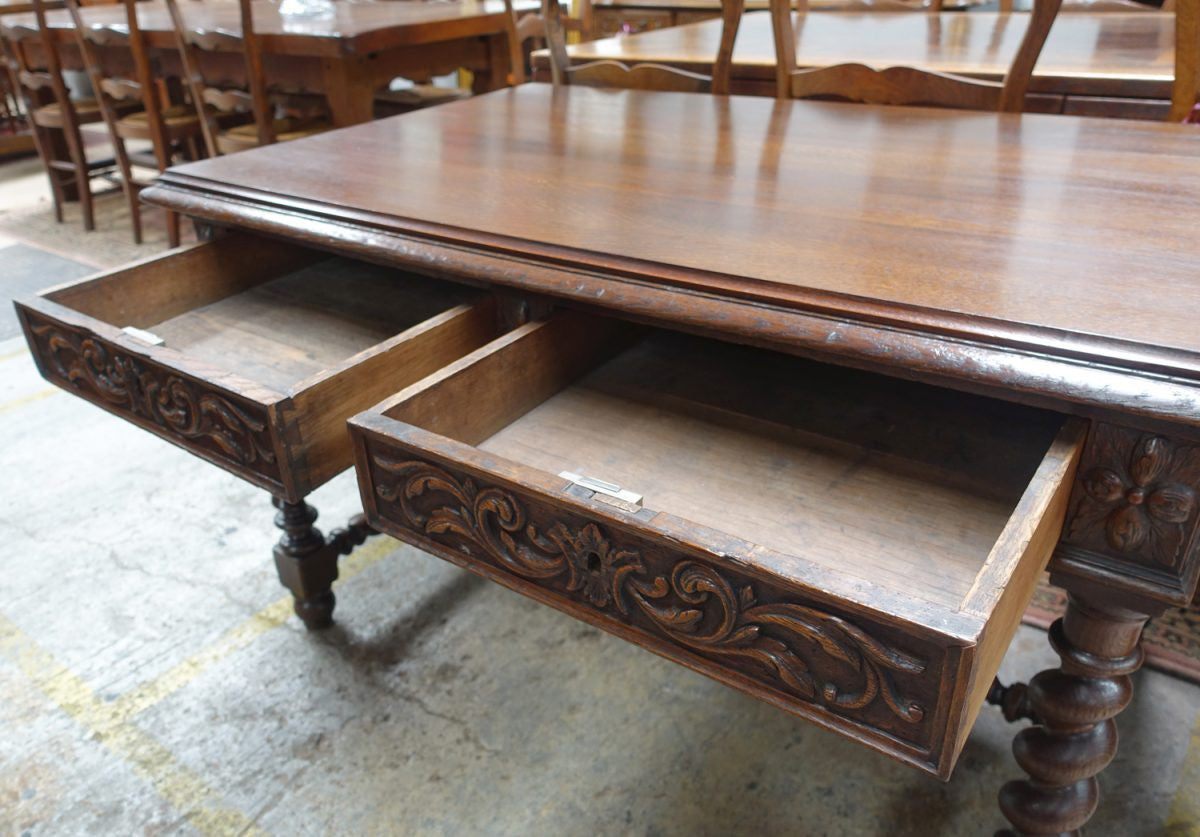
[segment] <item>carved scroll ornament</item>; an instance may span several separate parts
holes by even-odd
[[[499,488],[480,485],[422,460],[400,461],[375,453],[372,461],[386,476],[376,478],[376,494],[399,508],[405,528],[494,564],[515,575],[548,587],[558,586],[598,611],[614,612],[634,627],[648,627],[687,649],[716,660],[748,662],[765,671],[777,685],[807,701],[841,712],[854,712],[881,701],[894,717],[911,724],[921,721],[926,713],[921,703],[902,694],[893,675],[921,675],[928,667],[922,661],[891,648],[847,620],[809,605],[785,602],[759,603],[751,584],[736,582],[726,573],[700,560],[673,557],[663,572],[651,572],[641,552],[616,545],[596,523],[571,524],[554,519],[539,527],[516,496]]]
[[[276,459],[264,416],[254,416],[243,407],[176,374],[144,363],[85,333],[78,333],[52,323],[37,323],[30,327],[40,347],[40,355],[51,373],[78,389],[89,391],[111,405],[156,424],[170,435],[201,444],[240,464],[262,470],[264,465],[273,467]]]

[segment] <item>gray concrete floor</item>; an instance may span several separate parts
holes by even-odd
[[[0,659],[0,823],[9,834],[102,834],[891,835],[986,835],[1002,823],[993,801],[999,784],[1020,774],[1008,751],[1013,728],[986,708],[949,784],[924,776],[392,540],[377,537],[344,563],[336,628],[308,635],[293,616],[271,568],[272,510],[264,493],[47,384],[37,376],[19,338],[0,342]],[[1200,834],[1200,687],[1144,670],[1133,706],[1121,717],[1122,749],[1102,780],[1104,797],[1091,835]],[[1041,631],[1023,628],[1004,664],[1005,678],[1025,678],[1054,660]],[[313,496],[326,526],[338,525],[358,507],[353,479],[345,474]],[[39,179],[11,176],[0,166],[0,208],[37,194]],[[22,242],[0,226],[0,247]]]

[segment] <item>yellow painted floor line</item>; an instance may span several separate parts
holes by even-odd
[[[0,414],[5,413],[44,399],[60,391],[52,386],[36,391],[28,395],[0,404]]]
[[[263,834],[245,814],[221,805],[221,797],[196,774],[178,762],[170,750],[136,726],[116,717],[112,707],[99,698],[86,684],[4,616],[0,614],[0,653],[12,660],[29,679],[56,705],[91,733],[95,740],[128,763],[135,773],[145,780],[197,830],[207,835]]]
[[[1166,833],[1175,837],[1197,837],[1200,833],[1200,714],[1191,732],[1189,748],[1182,767],[1179,780],[1168,816],[1166,827]]]
[[[211,645],[173,667],[156,679],[126,693],[111,703],[111,711],[123,721],[130,719],[184,687],[209,667],[248,646],[259,636],[283,624],[292,616],[292,597],[286,595],[256,613],[247,620],[228,631]],[[339,575],[342,582],[349,580],[399,547],[399,542],[387,536],[376,536],[367,541],[339,563]]]

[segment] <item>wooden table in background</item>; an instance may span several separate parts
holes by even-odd
[[[1174,77],[1175,17],[1171,13],[1139,12],[1131,13],[1076,13],[1059,15],[1040,59],[1031,84],[1031,109],[1083,115],[1165,119]],[[898,64],[992,79],[1001,78],[1024,33],[1026,15],[974,12],[935,15],[892,13],[819,13],[797,16],[797,57],[802,66],[819,66],[855,62],[882,67]],[[710,72],[720,36],[720,21],[703,22],[571,46],[568,51],[576,64],[610,58],[628,63],[653,62],[700,72]],[[774,95],[775,58],[769,14],[754,11],[743,18],[734,52],[732,85],[734,94]],[[538,78],[548,78],[548,61],[544,53],[534,56]]]
[[[335,16],[328,20],[287,20],[279,14],[277,3],[254,2],[255,30],[260,34],[269,79],[288,79],[292,84],[327,95],[335,125],[344,126],[371,120],[374,92],[396,77],[438,75],[463,67],[473,72],[476,93],[504,86],[509,67],[508,48],[505,32],[506,12],[502,0],[455,0],[451,2],[409,2],[361,0],[335,3]],[[206,0],[202,3],[181,3],[185,21],[195,29],[240,30],[237,4],[228,0]],[[138,3],[139,22],[151,48],[161,50],[168,66],[175,60],[176,48],[165,3]],[[125,10],[120,6],[95,6],[82,10],[87,26],[123,30]],[[65,10],[48,14],[48,22],[73,48],[74,30]],[[32,15],[3,20],[5,29],[33,26]],[[229,54],[230,77],[240,76],[241,55]],[[537,7],[537,0],[525,0],[516,7]]]
[[[622,33],[640,32],[719,18],[721,9],[720,0],[597,0],[592,4],[596,36],[607,36]],[[868,0],[809,0],[808,9],[815,11],[842,11],[851,3],[860,11]],[[945,0],[943,7],[946,11],[982,5],[987,0]],[[747,11],[765,10],[769,8],[768,0],[746,0],[745,7]]]

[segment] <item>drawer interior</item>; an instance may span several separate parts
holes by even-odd
[[[346,362],[349,358],[455,306],[478,298],[478,291],[397,272],[392,269],[248,236],[233,236],[230,244],[223,241],[192,250],[188,265],[118,272],[51,292],[46,297],[118,328],[130,326],[152,333],[167,346],[200,361],[285,393],[301,387],[301,382]]]
[[[1042,411],[757,349],[663,331],[643,331],[630,338],[601,320],[571,316],[524,327],[401,393],[383,408],[386,415],[552,474],[568,471],[608,482],[644,496],[644,507],[723,532],[769,552],[773,571],[802,579],[809,564],[878,584],[954,611],[961,607],[1063,422],[1061,417]]]

